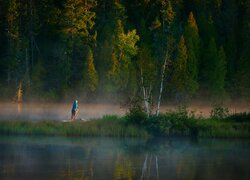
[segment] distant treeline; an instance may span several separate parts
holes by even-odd
[[[146,108],[153,104],[160,105],[161,100],[185,101],[194,98],[202,97],[210,99],[218,99],[239,97],[246,98],[250,95],[250,0],[0,0],[0,91],[2,99],[13,99],[19,86],[22,91],[24,99],[37,98],[55,100],[66,98],[79,97],[83,100],[93,101],[107,97],[111,100],[130,100],[134,97],[141,97]]]

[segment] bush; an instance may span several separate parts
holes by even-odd
[[[165,114],[161,114],[158,116],[154,115],[149,117],[148,120],[147,122],[146,120],[146,127],[149,132],[154,135],[167,136],[173,136],[175,135],[180,136],[189,134],[188,119],[188,117],[182,113],[167,113]]]
[[[148,118],[146,113],[145,113],[143,109],[139,103],[137,103],[133,104],[130,108],[129,106],[129,111],[126,115],[126,118],[127,122],[132,124],[139,125],[144,125],[146,122]]]
[[[213,108],[210,113],[210,117],[212,118],[219,119],[227,118],[225,117],[229,116],[229,111],[227,107],[224,107],[219,104],[215,104]]]
[[[244,112],[240,113],[237,113],[230,115],[229,116],[224,119],[231,122],[239,122],[237,123],[244,122],[250,122],[250,112]]]

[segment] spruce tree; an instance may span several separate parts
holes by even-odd
[[[211,38],[209,42],[208,46],[205,52],[205,59],[203,73],[204,79],[204,83],[211,93],[212,91],[214,82],[216,78],[216,76],[214,72],[215,66],[216,66],[216,62],[218,58],[217,49],[216,43],[214,38]]]
[[[237,93],[233,94],[237,97],[240,95],[245,98],[250,94],[250,28],[249,24],[250,14],[250,0],[244,0],[242,3],[242,20],[240,28],[241,29],[241,33],[240,42],[241,42],[237,64],[237,68],[236,81],[235,83],[236,87],[235,88]]]
[[[221,46],[218,51],[217,48],[217,46],[214,38],[212,38],[209,43],[208,50],[207,48],[206,55],[206,65],[204,71],[205,74],[207,87],[209,91],[209,94],[214,98],[222,98],[225,93],[225,89],[224,88],[225,84],[226,68],[226,57],[223,46],[222,48]]]
[[[185,28],[185,40],[187,48],[188,59],[187,63],[188,71],[190,74],[191,78],[195,81],[197,81],[198,72],[200,56],[200,42],[198,28],[196,21],[192,12],[190,12]]]
[[[225,52],[223,47],[221,46],[219,49],[218,54],[218,58],[214,68],[214,83],[212,84],[213,86],[213,94],[216,98],[223,97],[224,97],[225,93],[225,88],[224,90],[225,85],[226,69],[226,57]]]
[[[95,91],[98,84],[98,76],[97,72],[95,68],[93,54],[91,49],[89,49],[87,55],[87,65],[86,76],[85,74],[87,89],[92,92]]]
[[[65,77],[63,82],[67,82],[64,88],[66,88],[78,83],[85,79],[77,79],[76,74],[84,69],[81,62],[85,55],[89,56],[88,51],[83,48],[95,44],[96,34],[93,30],[95,23],[96,14],[94,10],[97,4],[97,0],[67,0],[64,4],[64,12],[62,20],[62,27],[64,42],[66,44],[65,51],[65,56],[62,60],[62,64],[63,64],[62,68],[65,74]]]
[[[187,59],[188,61],[187,49],[185,43],[184,36],[181,36],[181,37],[177,50],[177,55],[176,60],[174,66],[172,81],[172,85],[173,83],[175,93],[178,100],[183,101],[187,100],[187,98],[188,98],[193,95],[193,94],[197,88],[197,83],[192,79],[190,73],[188,72]]]

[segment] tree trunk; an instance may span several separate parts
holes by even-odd
[[[143,94],[143,98],[145,107],[145,113],[146,111],[148,118],[149,116],[149,104],[146,90],[144,85],[144,81],[143,76],[142,69],[140,70],[141,72],[141,81]]]
[[[28,54],[28,50],[26,47],[26,55],[25,59],[26,73],[25,72],[26,75],[25,80],[26,78],[26,83],[28,88],[30,88],[30,75],[28,74],[30,74],[29,70],[30,72],[29,67],[29,63]]]
[[[164,78],[165,76],[166,64],[168,57],[168,51],[167,49],[166,55],[162,69],[161,79],[160,90],[158,99],[156,111],[156,115],[158,116],[160,111],[161,98],[163,89]]]

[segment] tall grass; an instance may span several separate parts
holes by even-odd
[[[135,125],[125,124],[123,119],[116,116],[106,116],[101,119],[98,119],[85,122],[75,121],[77,122],[69,122],[47,121],[42,121],[38,122],[26,121],[15,120],[1,121],[0,124],[0,134],[5,134],[38,135],[48,135],[53,136],[57,135],[64,136],[103,136],[126,137],[148,137],[149,135],[146,130]]]
[[[249,138],[250,136],[250,123],[246,122],[241,123],[231,122],[218,121],[218,119],[205,119],[207,120],[197,121],[196,124],[196,128],[199,133],[198,134],[199,137],[218,137],[225,138],[229,137],[240,138]]]
[[[250,138],[250,121],[246,118],[249,118],[249,113],[237,114],[224,118],[226,119],[196,117],[185,112],[184,110],[180,112],[161,114],[158,116],[152,116],[148,117],[141,113],[129,114],[123,117],[113,116],[105,116],[100,119],[95,119],[86,122],[78,121],[74,122],[42,121],[37,122],[16,120],[0,121],[0,134],[15,134],[30,135],[71,136],[95,136],[130,137],[168,136],[182,136],[205,137],[219,137]]]

